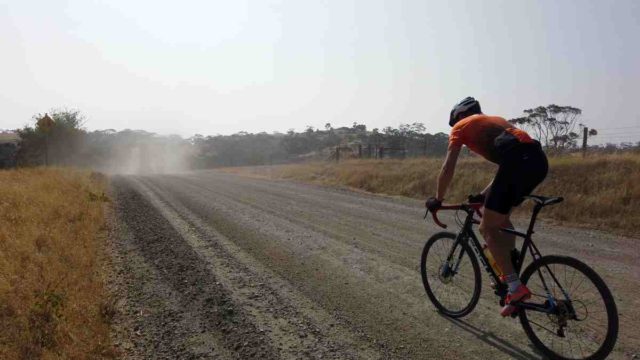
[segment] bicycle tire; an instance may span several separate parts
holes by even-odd
[[[421,273],[423,285],[428,297],[440,313],[452,318],[460,318],[470,313],[474,309],[478,302],[480,296],[481,286],[481,280],[480,269],[474,253],[472,252],[467,244],[461,244],[462,250],[469,258],[473,270],[474,278],[473,292],[469,302],[462,309],[456,310],[448,309],[435,295],[429,281],[429,275],[427,271],[427,258],[433,245],[438,241],[444,239],[451,239],[454,244],[457,235],[449,232],[440,232],[433,235],[426,243],[423,249],[421,259]]]
[[[541,267],[555,264],[568,266],[580,272],[594,285],[601,297],[606,309],[607,319],[607,332],[601,345],[595,352],[580,359],[592,360],[604,359],[610,354],[614,347],[617,340],[619,321],[617,309],[614,299],[609,289],[606,284],[598,274],[586,264],[574,258],[562,256],[549,255],[545,256],[530,264],[522,274],[521,280],[524,284],[528,283],[532,275]],[[546,346],[534,331],[527,316],[527,310],[520,310],[519,315],[520,321],[527,336],[539,350],[543,352],[548,358],[561,360],[570,359],[577,359],[563,356]]]

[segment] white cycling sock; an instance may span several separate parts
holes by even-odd
[[[505,276],[505,280],[507,283],[509,287],[509,292],[514,293],[518,288],[521,284],[520,280],[517,274],[516,273],[512,273]]]

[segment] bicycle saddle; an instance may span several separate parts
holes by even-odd
[[[536,195],[530,195],[523,198],[528,199],[529,199],[543,206],[556,204],[561,202],[565,199],[562,197],[548,197]]]

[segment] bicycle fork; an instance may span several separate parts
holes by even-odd
[[[454,244],[449,252],[445,261],[441,268],[440,276],[445,279],[448,279],[456,274],[457,274],[462,258],[464,254],[464,248],[461,243],[463,239],[461,234],[459,234]],[[459,246],[460,251],[455,262],[452,261]]]

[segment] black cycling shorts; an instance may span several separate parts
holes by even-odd
[[[498,171],[491,186],[490,192],[485,202],[485,207],[502,214],[508,214],[512,207],[520,205],[524,199],[523,197],[531,194],[534,189],[545,179],[548,171],[548,164],[546,156],[539,143],[520,143],[507,151],[502,157],[500,162]]]

